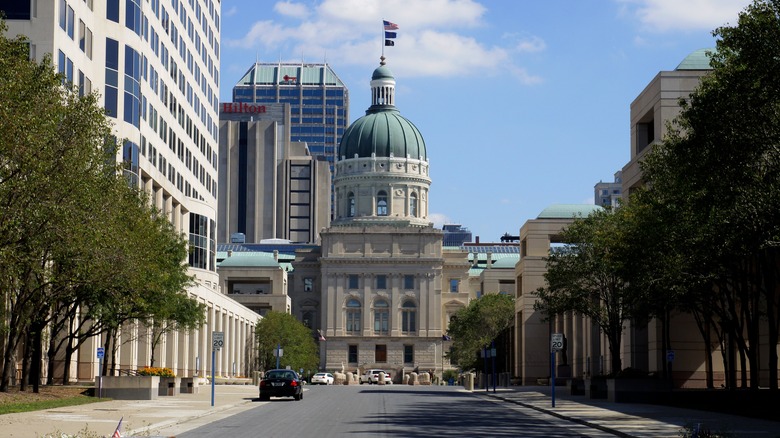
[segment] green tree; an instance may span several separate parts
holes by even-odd
[[[510,327],[514,319],[515,310],[513,297],[503,294],[485,294],[481,298],[471,301],[468,306],[458,311],[451,320],[447,333],[452,339],[451,349],[447,356],[462,369],[473,369],[477,363],[478,353],[484,348],[488,347],[499,335],[503,331]]]
[[[278,346],[284,350],[278,365],[283,368],[288,366],[294,370],[305,369],[303,370],[316,369],[320,366],[317,347],[311,330],[290,314],[270,310],[258,323],[255,331],[259,364],[259,369],[266,370],[275,368],[277,360],[275,354]]]
[[[619,208],[614,210],[601,210],[591,213],[588,217],[575,219],[562,233],[560,238],[566,245],[552,249],[547,259],[546,287],[539,288],[536,292],[538,299],[534,305],[535,310],[544,312],[549,318],[569,312],[574,312],[586,317],[599,327],[607,339],[611,360],[611,372],[618,373],[621,369],[620,345],[625,321],[636,318],[645,319],[647,310],[641,290],[631,286],[628,280],[628,265],[633,249],[625,235],[627,230],[626,224],[629,211]]]
[[[31,363],[36,373],[43,329],[52,317],[51,308],[59,295],[68,291],[55,274],[57,258],[67,253],[72,241],[86,228],[92,224],[90,216],[96,209],[84,208],[87,201],[93,198],[108,175],[115,177],[115,170],[102,145],[111,128],[95,95],[79,96],[77,92],[63,85],[63,78],[55,73],[49,56],[39,64],[29,59],[27,41],[23,38],[7,38],[5,22],[0,22],[0,149],[0,276],[2,331],[5,345],[0,380],[0,391],[7,390],[13,368],[14,355],[22,339],[26,337],[22,385],[26,384],[27,371]],[[33,375],[32,381],[37,384],[37,376]]]
[[[772,388],[777,389],[778,358],[776,348],[780,326],[780,288],[778,280],[780,261],[780,88],[780,3],[776,0],[756,0],[739,15],[737,26],[724,26],[712,32],[719,38],[711,62],[712,72],[702,79],[700,86],[682,105],[682,112],[669,136],[644,160],[643,169],[650,196],[669,224],[688,232],[671,245],[685,269],[683,283],[691,286],[684,298],[688,309],[704,309],[706,319],[700,327],[706,337],[712,329],[716,332],[727,368],[727,386],[736,387],[736,369],[741,368],[742,386],[759,387],[759,357],[765,354],[768,359],[769,381]],[[737,355],[742,364],[739,368],[729,359]],[[769,345],[765,352],[759,352],[760,345]],[[768,329],[763,339],[762,326]]]

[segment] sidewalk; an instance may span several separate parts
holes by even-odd
[[[623,437],[681,437],[684,430],[690,432],[697,426],[708,428],[710,432],[736,438],[748,437],[780,438],[780,421],[767,421],[712,412],[678,408],[658,405],[631,403],[616,403],[603,399],[590,399],[580,395],[567,395],[565,387],[557,387],[555,405],[553,408],[550,387],[539,387],[524,387],[496,388],[495,394],[491,388],[487,393],[484,389],[474,391],[475,394],[513,403],[562,418]]]
[[[149,437],[174,436],[212,421],[233,415],[253,407],[252,400],[259,395],[256,385],[215,385],[214,407],[211,406],[211,386],[200,386],[198,394],[183,394],[172,397],[160,397],[155,400],[117,400],[24,413],[0,415],[0,434],[4,437],[26,438],[51,436],[59,438],[62,434],[95,437],[110,437],[122,418],[121,433],[122,437],[140,436]]]

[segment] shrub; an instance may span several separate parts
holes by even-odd
[[[171,369],[167,368],[147,367],[138,370],[138,375],[145,376],[150,376],[171,377],[175,377],[175,375]]]

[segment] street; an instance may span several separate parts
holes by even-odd
[[[389,385],[319,386],[306,385],[303,401],[295,401],[291,398],[275,398],[268,402],[254,401],[254,408],[178,435],[179,438],[218,437],[427,437],[442,435],[468,437],[605,437],[614,435],[510,403],[488,400],[481,396],[462,391],[462,387]]]

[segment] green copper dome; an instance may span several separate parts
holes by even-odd
[[[427,156],[425,144],[421,134],[414,124],[402,116],[399,111],[392,106],[372,106],[365,115],[351,124],[342,137],[339,149],[339,156],[348,159],[356,157],[361,158],[371,157],[373,153],[377,157],[393,157],[403,158],[407,157],[427,161]]]
[[[716,48],[705,48],[703,49],[699,49],[691,53],[677,66],[675,70],[711,70],[710,61],[711,54],[715,52]]]
[[[382,65],[374,70],[372,77],[372,80],[382,79],[384,78],[393,79],[394,77],[392,73],[388,67],[384,65]]]

